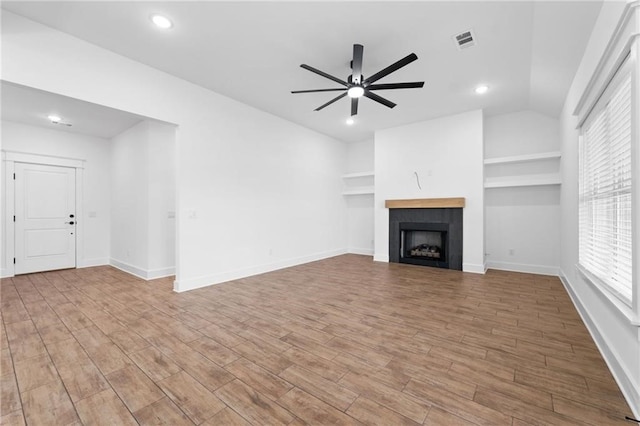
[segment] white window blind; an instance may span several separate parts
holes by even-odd
[[[580,150],[579,189],[579,264],[627,304],[631,304],[632,292],[632,211],[631,195],[632,191],[631,148],[631,76],[627,67],[623,65],[583,124]]]

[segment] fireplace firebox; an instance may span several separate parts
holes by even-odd
[[[412,264],[426,266],[462,270],[462,241],[463,237],[462,228],[462,208],[392,208],[389,212],[389,262]]]
[[[418,265],[448,268],[447,246],[448,230],[448,224],[434,223],[424,223],[402,222],[400,225],[400,250],[399,259],[400,263],[418,264]]]

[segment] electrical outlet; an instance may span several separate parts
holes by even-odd
[[[509,249],[509,254],[510,256],[514,256],[515,254],[515,250],[512,248]]]

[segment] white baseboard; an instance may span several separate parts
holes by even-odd
[[[374,261],[381,262],[389,263],[389,256],[387,255],[382,255],[374,254]]]
[[[349,248],[347,252],[351,254],[357,254],[362,255],[373,256],[375,250],[371,249],[359,248]]]
[[[486,265],[484,264],[477,264],[463,263],[462,268],[463,272],[475,273],[480,274],[485,274],[486,270]]]
[[[333,257],[347,253],[346,249],[333,250],[300,257],[287,259],[275,262],[242,269],[188,279],[174,282],[174,291],[178,292],[182,292],[238,279],[269,272],[315,261]]]
[[[161,278],[169,276],[175,275],[175,267],[167,267],[165,268],[161,268],[147,271],[147,280],[149,280]]]
[[[109,260],[108,264],[116,268],[140,278],[148,280],[170,276],[175,274],[175,267],[170,267],[151,270],[144,269],[112,258]]]
[[[110,264],[110,260],[107,258],[94,258],[90,259],[86,259],[79,261],[76,267],[79,268],[83,268],[108,265]]]
[[[540,265],[524,264],[506,262],[496,261],[488,261],[487,264],[488,269],[527,273],[543,275],[558,276],[559,274],[559,268],[557,267]]]
[[[14,274],[13,270],[7,269],[0,269],[0,278],[10,278],[14,276]]]
[[[592,318],[579,296],[574,290],[573,286],[566,276],[566,275],[560,268],[559,276],[572,301],[600,352],[632,411],[635,418],[640,418],[640,383],[634,382],[633,376],[619,360],[621,358],[609,343],[607,337],[601,333],[596,323]]]

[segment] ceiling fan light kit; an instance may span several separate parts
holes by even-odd
[[[351,97],[351,116],[357,115],[359,98],[363,96],[390,108],[396,107],[396,104],[374,93],[375,90],[386,90],[416,88],[422,88],[425,82],[386,83],[388,84],[373,84],[377,81],[399,69],[418,59],[414,52],[410,54],[364,80],[362,74],[363,46],[359,44],[353,44],[353,59],[351,62],[352,74],[345,81],[305,64],[299,65],[305,69],[335,82],[344,87],[337,88],[323,89],[300,90],[291,92],[291,94],[341,91],[341,94],[315,109],[315,111],[319,111],[346,96]]]

